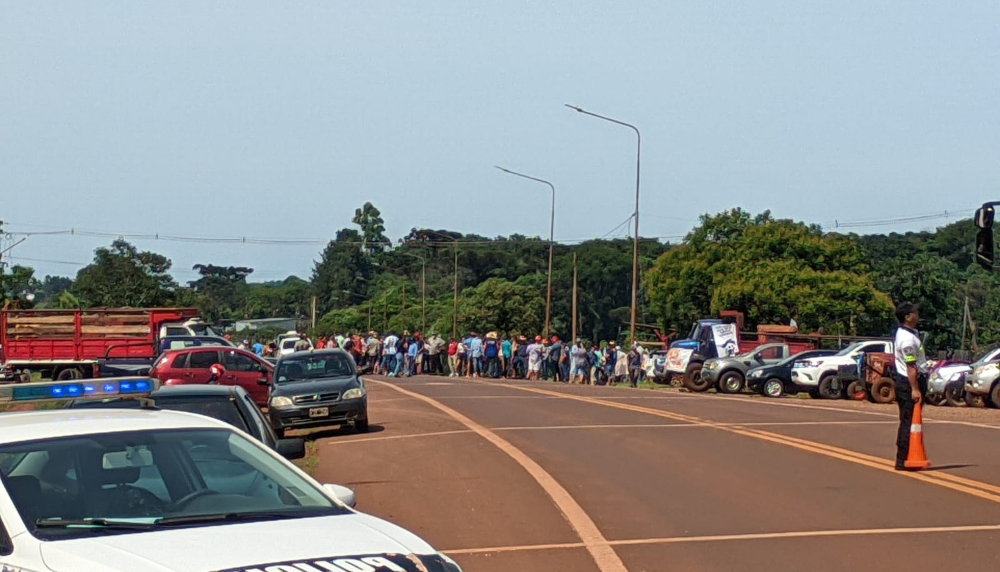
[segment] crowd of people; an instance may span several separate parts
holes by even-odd
[[[382,336],[373,331],[366,336],[346,335],[330,339],[320,338],[315,348],[340,347],[351,353],[362,370],[391,377],[404,377],[418,375],[435,375],[474,378],[548,380],[570,383],[605,385],[609,383],[628,383],[636,387],[652,370],[652,361],[648,352],[639,343],[626,350],[613,341],[588,344],[579,339],[572,343],[564,342],[556,334],[547,338],[519,336],[500,337],[496,332],[481,333],[471,332],[462,339],[444,338],[433,331],[426,337],[419,332],[388,333]]]
[[[295,351],[314,349],[341,348],[353,357],[360,370],[390,377],[405,377],[417,375],[437,375],[453,377],[540,380],[587,384],[628,383],[635,387],[652,373],[652,357],[641,344],[634,344],[627,350],[613,341],[587,343],[579,339],[572,343],[564,342],[557,334],[546,338],[540,335],[530,338],[523,336],[500,337],[495,331],[482,334],[471,332],[462,339],[444,338],[432,331],[428,336],[403,330],[401,336],[391,332],[381,336],[375,331],[318,338],[314,343],[304,333],[296,343]],[[252,342],[245,340],[238,345],[263,357],[277,357],[277,346],[273,343]]]

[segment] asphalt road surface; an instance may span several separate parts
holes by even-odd
[[[933,470],[916,474],[893,471],[896,407],[861,403],[727,396],[556,384],[418,377],[407,379],[369,378],[371,432],[331,431],[319,434],[317,479],[354,487],[361,510],[403,525],[451,556],[469,572],[778,571],[925,570],[997,571],[1000,559],[1000,411],[925,412],[924,434]]]

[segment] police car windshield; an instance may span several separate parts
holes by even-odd
[[[296,355],[283,359],[279,364],[275,376],[276,383],[287,383],[325,378],[353,376],[355,372],[353,361],[349,356],[340,352],[315,352],[310,354]]]
[[[253,520],[271,520],[347,513],[325,494],[251,440],[226,429],[140,431],[78,436],[0,446],[0,480],[26,525],[35,537],[48,540],[114,533],[129,533],[166,527],[222,525]]]

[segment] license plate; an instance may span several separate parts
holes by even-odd
[[[325,417],[329,416],[329,407],[322,407],[318,408],[309,408],[309,418],[316,418]]]

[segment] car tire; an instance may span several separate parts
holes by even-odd
[[[694,392],[703,392],[708,390],[710,386],[709,381],[701,379],[701,372],[703,364],[699,363],[692,363],[694,364],[689,364],[684,374],[683,383],[685,387]]]
[[[942,394],[924,394],[924,399],[929,405],[938,406],[943,406],[946,402],[946,397]]]
[[[743,375],[737,371],[730,371],[725,373],[719,378],[718,389],[720,393],[731,394],[735,394],[739,393],[743,390],[745,379]]]
[[[873,383],[871,393],[873,402],[881,404],[888,404],[895,401],[895,389],[893,381],[889,377],[884,377]]]
[[[853,381],[847,386],[846,397],[849,399],[859,401],[866,399],[867,395],[866,384],[862,381]]]
[[[844,390],[843,385],[838,378],[836,374],[831,372],[823,375],[820,379],[817,390],[821,398],[826,399],[842,399],[844,395]]]
[[[356,431],[360,433],[367,433],[369,430],[369,421],[367,417],[363,419],[359,418],[354,421],[354,426]]]
[[[963,384],[959,383],[954,383],[945,388],[944,395],[945,401],[948,406],[955,407],[964,407],[968,405],[965,398],[965,394]]]
[[[987,397],[982,394],[975,394],[966,392],[965,399],[968,406],[974,408],[983,408],[987,407]]]
[[[784,384],[779,378],[770,378],[763,382],[760,387],[761,394],[767,397],[774,398],[778,398],[784,395]]]
[[[1000,382],[994,383],[993,387],[990,393],[990,399],[989,397],[990,404],[994,407],[1000,407]]]

